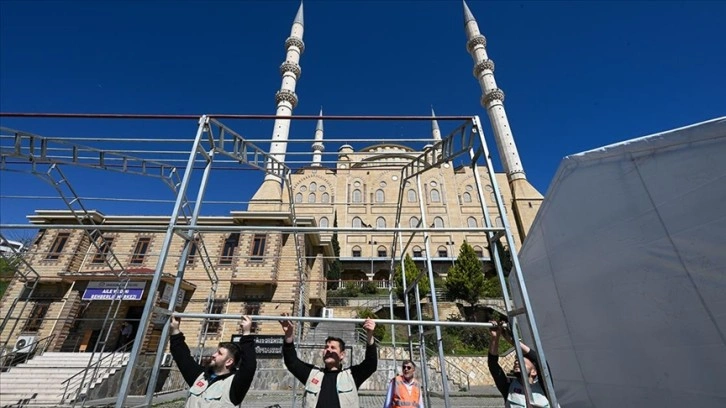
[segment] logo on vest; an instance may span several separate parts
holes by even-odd
[[[313,378],[311,381],[312,383],[317,385],[319,382],[320,381],[316,378]]]
[[[204,385],[205,383],[201,380],[199,381],[195,384],[195,385],[199,387],[205,386]]]

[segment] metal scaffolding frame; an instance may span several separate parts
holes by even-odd
[[[198,119],[197,132],[183,170],[171,161],[155,160],[87,147],[56,138],[48,138],[2,128],[1,132],[14,135],[13,148],[0,151],[0,170],[7,171],[25,159],[31,164],[31,173],[50,183],[75,217],[76,224],[42,226],[46,228],[82,229],[98,253],[108,254],[105,261],[124,289],[129,281],[128,274],[103,237],[103,232],[114,231],[115,227],[95,225],[92,216],[61,170],[60,166],[93,168],[159,178],[171,189],[176,198],[166,228],[150,226],[121,226],[117,230],[165,232],[164,238],[134,342],[115,403],[117,407],[125,406],[134,367],[137,362],[152,313],[198,319],[240,319],[238,314],[213,314],[211,308],[220,281],[204,245],[203,233],[209,231],[273,231],[290,233],[294,240],[300,289],[293,316],[253,316],[253,320],[270,321],[285,319],[307,323],[324,321],[336,323],[362,323],[363,319],[304,317],[305,287],[312,281],[305,268],[305,252],[301,246],[300,235],[323,232],[361,232],[360,228],[300,226],[292,186],[292,169],[218,120],[223,119],[377,120],[387,121],[432,120],[427,116],[306,116],[284,117],[268,115],[159,115],[75,114],[39,114],[1,113],[0,117],[125,119],[163,120],[174,119]],[[414,179],[418,196],[422,197],[421,175],[430,169],[464,156],[470,161],[485,223],[484,227],[472,230],[486,234],[494,265],[502,287],[506,311],[516,339],[520,316],[530,328],[533,344],[543,368],[547,365],[517,256],[516,249],[479,117],[449,116],[435,119],[465,121],[450,134],[424,149],[417,157],[402,167],[394,228],[368,227],[365,232],[391,233],[390,282],[393,282],[395,265],[400,265],[402,271],[406,320],[394,319],[394,285],[389,288],[389,311],[391,318],[376,320],[380,324],[391,325],[395,352],[395,325],[404,325],[408,328],[407,349],[412,360],[417,347],[422,369],[424,389],[430,389],[423,326],[434,326],[445,406],[451,407],[441,327],[491,327],[488,323],[442,321],[439,316],[428,233],[440,229],[428,226],[423,200],[419,200],[420,219],[417,227],[401,227],[402,208],[406,182]],[[275,176],[288,196],[290,226],[252,226],[232,227],[201,225],[197,224],[214,162],[224,166],[243,166]],[[192,244],[196,244],[211,286],[205,313],[176,312],[176,304]],[[156,308],[154,294],[158,292],[165,264],[172,256],[168,253],[174,235],[183,238],[183,245],[167,310]],[[426,269],[412,282],[407,282],[404,264],[406,251],[415,234],[421,234],[424,240]],[[164,324],[144,400],[145,405],[151,404],[170,327]],[[484,199],[484,191],[479,172],[479,161],[484,162],[494,193],[498,215],[504,223],[501,227],[494,226]],[[509,249],[513,264],[511,275],[517,282],[518,296],[510,296],[499,250],[496,244],[501,238]],[[423,320],[418,285],[425,273],[428,277],[433,321]],[[94,353],[104,351],[119,309],[120,298],[115,308],[110,306],[104,321],[105,339],[95,345]],[[19,279],[36,286],[41,276],[26,262],[24,271],[16,272]],[[541,373],[553,406],[557,403],[548,369],[541,369]],[[194,172],[202,172],[195,201],[187,200]],[[198,337],[199,359],[207,336],[205,323]],[[414,292],[416,319],[411,318],[410,292]],[[518,341],[514,341],[518,360],[524,366],[522,351]],[[80,387],[73,401],[85,406]],[[530,385],[525,382],[528,406],[532,405]],[[414,344],[411,326],[418,327],[418,343]],[[5,224],[1,228],[29,228],[25,225]],[[302,341],[304,325],[298,325],[297,339]],[[449,227],[446,231],[473,231],[469,228]],[[0,327],[5,328],[17,299]],[[513,297],[524,299],[521,305],[514,305]],[[81,384],[92,367],[90,362]],[[402,233],[411,234],[405,243]],[[47,172],[37,169],[48,165]],[[293,407],[297,393],[293,390]],[[183,155],[183,150],[170,152]]]

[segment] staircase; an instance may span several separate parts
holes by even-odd
[[[72,401],[80,387],[84,371],[91,361],[91,353],[76,353],[46,352],[41,356],[37,356],[23,364],[13,367],[6,372],[0,373],[0,408],[15,406],[60,406],[65,397],[65,403]],[[91,381],[92,369],[88,371],[84,383],[85,387],[91,382],[90,390],[94,388],[118,371],[124,368],[128,362],[129,353],[103,353],[94,355],[93,364],[99,362],[95,380]]]

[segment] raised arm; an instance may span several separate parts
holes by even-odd
[[[171,331],[170,340],[170,351],[175,362],[185,381],[190,387],[196,379],[203,371],[203,367],[196,362],[191,355],[190,350],[185,342],[185,337],[179,328],[180,324],[180,318],[176,317],[171,317],[169,322]]]
[[[282,352],[285,365],[289,372],[293,374],[298,380],[304,384],[306,383],[311,371],[312,371],[313,365],[303,362],[298,357],[294,345],[294,324],[290,321],[280,321],[285,336],[284,343],[282,347]]]
[[[257,365],[254,336],[251,336],[251,328],[252,322],[249,316],[242,316],[242,338],[240,342],[241,354],[241,358],[239,368],[235,374],[233,380],[229,395],[231,402],[235,405],[241,404],[249,389],[254,378]]]
[[[365,359],[359,364],[351,367],[351,373],[355,381],[357,388],[377,370],[378,356],[377,348],[375,344],[375,339],[372,335],[376,325],[372,319],[366,319],[363,326],[366,331],[368,339],[365,355]]]
[[[491,340],[490,342],[488,356],[488,367],[498,389],[502,395],[506,398],[507,392],[508,394],[509,384],[506,375],[498,362],[498,356],[499,342],[501,335],[501,327],[494,321],[490,321],[493,325],[490,329]]]

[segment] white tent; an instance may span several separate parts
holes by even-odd
[[[637,139],[566,157],[562,162],[519,256],[546,356],[552,371],[560,405],[568,407],[726,407],[726,118],[722,118]]]

